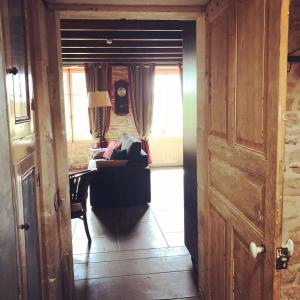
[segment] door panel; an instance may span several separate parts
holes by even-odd
[[[27,279],[28,299],[41,299],[40,282],[39,260],[38,258],[38,241],[36,237],[38,236],[38,232],[36,218],[36,206],[35,183],[35,169],[33,166],[22,178],[22,192],[23,204],[24,224],[29,224],[30,227],[29,230],[25,231],[25,247],[27,271]]]
[[[208,242],[208,268],[207,277],[209,286],[206,299],[242,300],[247,299],[265,300],[278,299],[279,274],[275,269],[275,248],[281,245],[281,237],[279,233],[281,222],[282,160],[283,133],[280,114],[284,111],[286,72],[287,39],[283,38],[288,29],[287,22],[288,8],[282,1],[254,0],[226,0],[222,1],[212,0],[207,8],[208,80],[209,108],[208,167],[208,202],[209,212],[206,216],[209,229],[206,238]],[[252,241],[258,246],[264,246],[266,252],[253,259],[249,252],[249,246]]]
[[[266,107],[265,102],[265,85],[264,78],[266,47],[265,48],[266,38],[266,29],[265,22],[267,17],[265,9],[266,0],[255,0],[251,1],[245,0],[240,0],[236,2],[237,8],[237,50],[236,93],[236,143],[259,151],[263,151],[264,147],[265,130],[264,125],[264,115]]]
[[[231,204],[235,206],[239,210],[251,221],[258,227],[262,229],[263,225],[264,206],[263,204],[265,183],[263,179],[251,173],[233,166],[222,159],[212,156],[211,155],[210,164],[211,170],[210,172],[211,186],[217,190],[228,199],[230,199]]]
[[[226,256],[226,220],[220,215],[216,209],[212,205],[210,213],[211,219],[210,217],[211,239],[211,251],[212,249],[211,255],[215,258],[212,262],[211,269],[212,270],[211,275],[214,280],[220,284],[219,288],[212,290],[212,299],[214,300],[225,299],[226,289],[225,290],[226,272],[226,267],[224,263],[224,260]]]
[[[228,31],[228,18],[227,13],[218,18],[211,24],[211,30],[212,32],[210,44],[211,52],[211,85],[215,87],[214,89],[211,89],[210,114],[210,131],[212,135],[219,137],[223,139],[227,139],[227,79],[228,57],[228,41],[227,37]]]
[[[249,259],[249,242],[242,237],[238,232],[234,231],[234,251],[233,255],[234,267],[233,273],[234,277],[233,284],[233,289],[234,299],[238,300],[242,300],[263,299],[262,283],[263,281],[263,262],[260,256],[257,260]]]

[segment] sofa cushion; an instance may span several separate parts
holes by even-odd
[[[116,148],[120,147],[120,142],[118,141],[111,141],[106,149],[103,155],[103,158],[107,159],[108,160],[109,160],[114,149],[118,149]]]
[[[122,150],[114,149],[112,154],[110,158],[112,160],[126,160],[128,159],[127,155],[127,151],[126,150]]]
[[[144,167],[144,168],[148,166],[148,157],[144,150],[141,150],[139,155],[134,159],[130,160],[128,160],[128,167]]]

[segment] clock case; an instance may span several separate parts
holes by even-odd
[[[120,81],[115,82],[115,113],[119,115],[124,115],[129,113],[129,108],[128,89],[129,83],[123,80],[118,80]],[[120,95],[118,92],[118,90],[120,90],[124,88],[126,91],[125,95]]]

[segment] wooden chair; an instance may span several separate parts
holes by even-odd
[[[78,172],[69,174],[70,195],[71,205],[71,217],[72,219],[76,218],[80,218],[84,222],[84,226],[85,230],[89,243],[91,243],[91,237],[89,232],[86,214],[86,205],[88,194],[88,189],[90,182],[90,176],[93,171],[88,170]]]

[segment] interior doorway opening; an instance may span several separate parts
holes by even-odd
[[[186,22],[193,27],[192,34],[187,35],[185,42],[190,44],[190,48],[184,55],[183,38],[186,27],[184,22],[172,21],[178,29],[165,29],[157,33],[162,35],[161,44],[165,35],[168,44],[170,44],[169,35],[179,34],[173,48],[155,46],[155,33],[159,29],[148,27],[155,21],[149,21],[145,32],[150,32],[149,48],[144,45],[136,55],[146,52],[145,61],[138,63],[147,67],[152,64],[156,65],[155,69],[154,84],[151,91],[154,95],[153,120],[150,137],[150,149],[155,152],[155,142],[159,152],[166,151],[160,157],[160,161],[154,157],[152,162],[155,167],[177,167],[170,169],[151,169],[151,206],[144,205],[109,207],[97,207],[95,201],[100,203],[109,192],[99,189],[95,197],[95,179],[91,179],[94,183],[90,193],[92,208],[87,205],[87,216],[92,242],[88,243],[83,224],[80,220],[73,221],[72,225],[75,281],[78,285],[78,294],[82,289],[81,280],[85,280],[88,285],[91,278],[98,278],[100,282],[105,277],[147,275],[165,273],[163,280],[172,282],[171,276],[175,275],[187,284],[180,287],[175,286],[169,298],[197,296],[197,289],[192,280],[193,264],[189,253],[185,246],[184,235],[184,216],[185,206],[184,202],[183,153],[183,117],[190,126],[186,145],[189,149],[189,163],[196,162],[196,137],[195,133],[196,123],[196,78],[194,71],[196,67],[195,44],[195,22]],[[92,145],[95,139],[79,143],[80,132],[87,126],[80,126],[84,118],[80,119],[79,115],[88,109],[88,96],[91,91],[84,93],[83,73],[88,78],[87,70],[92,63],[97,66],[95,73],[105,65],[112,64],[108,72],[112,79],[107,79],[104,89],[107,89],[111,100],[109,129],[105,132],[109,149],[111,141],[124,130],[120,125],[126,123],[125,130],[132,130],[138,138],[140,133],[135,128],[137,120],[134,115],[134,102],[130,99],[127,114],[117,114],[118,91],[115,85],[122,81],[126,83],[125,92],[132,81],[132,70],[127,66],[131,63],[114,63],[112,58],[105,58],[103,53],[96,60],[96,50],[103,48],[94,45],[87,50],[81,41],[80,51],[71,44],[73,35],[76,41],[76,29],[69,28],[70,24],[78,29],[82,22],[62,20],[62,51],[64,83],[66,127],[68,135],[69,160],[72,171],[83,168],[78,162],[83,152],[76,147],[85,147],[85,166],[89,150],[97,166],[97,173],[103,173],[99,164],[103,167],[105,162],[95,153]],[[111,262],[111,267],[116,261],[123,261],[125,254],[145,265],[145,270],[129,268],[128,273],[118,269],[117,273],[102,273],[104,261],[99,256],[109,257],[110,252],[115,255]],[[188,113],[183,114],[183,84],[182,59],[187,62],[186,77],[188,77],[189,97]],[[157,266],[169,260],[175,262],[172,268],[168,263],[161,268],[151,269],[152,259]],[[195,164],[193,168],[194,173],[189,170],[189,182],[196,181]],[[114,52],[111,56],[116,57],[122,54],[115,52],[121,45],[108,48]],[[157,291],[166,296],[167,290],[161,286]],[[196,192],[190,199],[197,202]],[[92,275],[87,267],[91,264],[93,269]],[[117,43],[113,40],[109,44],[107,38],[106,44],[113,45]],[[167,139],[164,146],[159,140]],[[83,39],[90,40],[81,32]],[[145,189],[136,184],[135,188]],[[87,79],[85,88],[89,89]],[[196,202],[188,208],[197,206]],[[156,55],[163,50],[162,56]],[[93,168],[90,159],[89,168]],[[160,280],[154,280],[154,286]],[[119,189],[112,184],[112,189]],[[197,220],[192,224],[197,227]],[[126,60],[134,59],[133,55]],[[88,36],[93,35],[92,29]],[[193,189],[189,189],[190,196]],[[162,25],[165,21],[159,21]],[[194,257],[193,262],[198,260]],[[105,24],[112,22],[108,20]],[[65,32],[64,26],[68,28]],[[137,48],[142,47],[136,44]],[[126,25],[131,23],[126,21]]]

